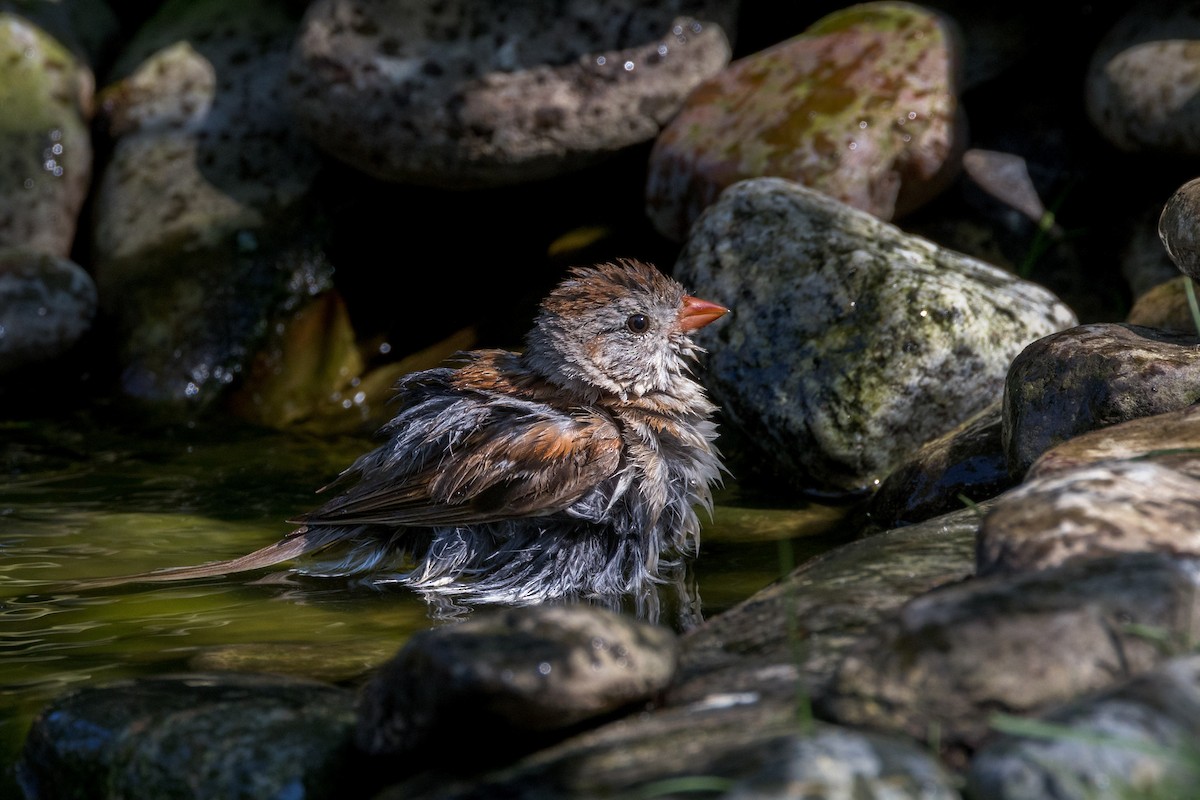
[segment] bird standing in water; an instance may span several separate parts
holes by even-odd
[[[301,526],[278,542],[241,558],[147,573],[119,580],[169,581],[228,574],[274,565],[319,551],[324,560],[296,568],[305,575],[364,576],[372,585],[399,584],[426,593],[473,602],[513,604],[563,598],[603,598],[644,593],[698,549],[700,526],[695,507],[712,508],[711,488],[721,477],[712,404],[688,368],[700,351],[689,334],[728,313],[725,307],[687,295],[681,285],[651,265],[633,259],[576,268],[543,300],[522,353],[482,349],[460,354],[461,364],[407,374],[398,384],[399,413],[380,430],[384,443],[357,459],[332,485],[342,492],[317,509],[292,520]]]

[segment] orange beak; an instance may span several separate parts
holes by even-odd
[[[678,318],[680,327],[685,331],[695,330],[705,326],[729,312],[729,308],[688,295],[684,295]]]

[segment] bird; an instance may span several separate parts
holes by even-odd
[[[470,603],[528,604],[567,598],[609,598],[644,594],[699,551],[700,511],[713,512],[713,494],[727,472],[717,446],[716,411],[694,369],[703,351],[691,335],[731,312],[726,306],[689,295],[681,284],[648,262],[630,257],[572,267],[540,303],[522,348],[465,350],[444,365],[407,374],[396,384],[397,413],[378,430],[379,445],[359,457],[322,491],[335,491],[330,500],[287,521],[299,526],[272,544],[240,558],[165,569],[93,583],[100,586],[129,581],[173,581],[229,575],[309,558],[292,570],[302,575],[357,578],[378,587],[394,585]]]

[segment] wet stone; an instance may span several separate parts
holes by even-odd
[[[698,332],[697,341],[707,349],[707,381],[728,420],[780,478],[806,488],[848,492],[868,490],[927,442],[948,432],[999,399],[1010,361],[1033,340],[1076,324],[1075,314],[1046,289],[983,262],[943,248],[795,182],[762,177],[731,186],[699,219],[674,268],[674,274],[695,294],[736,309],[726,324]]]
[[[653,139],[695,86],[728,63],[738,4],[693,0],[649,4],[615,0],[576,5],[538,0],[505,3],[503,9],[479,0],[416,3],[405,0],[317,0],[306,12],[290,69],[289,93],[305,133],[330,155],[377,179],[450,188],[495,187],[549,178],[591,165],[622,149]]]
[[[1200,561],[1155,553],[1140,553],[1079,561],[1043,571],[973,579],[934,590],[912,600],[848,651],[827,694],[815,698],[822,717],[844,724],[903,732],[924,741],[936,736],[950,765],[960,765],[988,734],[990,715],[999,709],[1014,714],[1037,713],[1085,693],[1106,688],[1167,660],[1161,639],[1191,641],[1200,633]]]
[[[1194,279],[1200,279],[1200,229],[1200,177],[1187,182],[1174,192],[1163,207],[1158,223],[1159,236],[1168,256],[1184,274]]]
[[[910,458],[890,472],[870,499],[868,513],[873,524],[883,527],[911,524],[994,497],[1015,483],[1009,473],[1002,443],[1001,404],[997,401],[953,430],[925,444]]]
[[[298,131],[283,96],[286,67],[298,23],[283,0],[246,6],[226,0],[169,3],[140,28],[113,68],[114,79],[101,94],[103,127],[112,141],[112,153],[95,188],[94,270],[105,312],[113,318],[119,342],[122,391],[165,408],[207,408],[233,384],[272,327],[310,296],[328,288],[333,267],[327,262],[311,190],[320,163],[315,151]]]
[[[332,796],[335,787],[353,794],[356,773],[350,742],[354,712],[354,692],[320,683],[272,676],[195,674],[123,681],[84,689],[59,698],[40,714],[29,732],[18,769],[24,785],[37,797],[122,797],[131,800],[160,800],[167,797],[257,797]]]
[[[434,757],[482,748],[492,755],[513,753],[593,719],[652,699],[673,679],[677,658],[676,636],[671,630],[594,607],[542,605],[475,613],[469,620],[415,634],[393,659],[381,667],[366,686],[362,696],[356,738],[361,749],[374,755]]]
[[[0,108],[4,108],[0,136],[0,247],[15,246],[64,258],[71,254],[80,212],[91,182],[93,153],[89,128],[95,80],[90,67],[64,44],[19,11],[0,9],[0,63],[5,65],[0,74]]]
[[[1193,334],[1198,331],[1196,322],[1192,315],[1187,297],[1186,281],[1193,281],[1193,287],[1200,298],[1200,287],[1196,287],[1193,279],[1185,276],[1178,276],[1147,290],[1134,303],[1125,320],[1128,324]]]
[[[1050,797],[1068,800],[1102,797],[1189,797],[1200,780],[1200,769],[1195,758],[1195,742],[1200,733],[1200,656],[1183,655],[1098,695],[1084,697],[1036,717],[1037,729],[1026,735],[1015,732],[992,736],[973,758],[967,773],[967,791],[978,800],[1019,800]]]
[[[15,249],[0,249],[0,375],[21,367],[49,361],[64,353],[79,341],[91,327],[98,304],[96,288],[90,276],[74,262],[50,255]]]
[[[1006,379],[1004,397],[1004,440],[1010,471],[1021,477],[1038,457],[1055,445],[1090,430],[1186,407],[1200,399],[1200,352],[1197,335],[1124,324],[1098,323],[1076,327],[1047,336],[1026,347],[1012,362]]]
[[[1037,459],[1024,476],[1027,481],[1058,474],[1097,462],[1124,459],[1148,460],[1163,464],[1200,479],[1200,406],[1192,405],[1177,410],[1135,419],[1083,433],[1054,446]]]
[[[797,181],[887,221],[905,215],[939,194],[957,174],[965,133],[956,95],[961,44],[959,31],[951,20],[927,9],[908,3],[868,2],[828,14],[798,36],[741,59],[700,85],[656,140],[649,162],[646,195],[647,214],[664,237],[683,241],[692,223],[723,189],[742,179],[775,175]]]
[[[1105,557],[1116,553],[1157,551],[1200,557],[1200,480],[1150,460],[1102,461],[1032,479],[999,498],[981,525],[978,543],[977,574],[1007,573],[1050,568],[1076,559]]]
[[[1200,87],[1200,17],[1193,3],[1177,4],[1138,4],[1116,22],[1095,48],[1085,79],[1086,112],[1093,125],[1110,142],[1122,150],[1160,152],[1194,156],[1200,152],[1200,111],[1193,100]]]

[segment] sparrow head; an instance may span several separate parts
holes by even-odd
[[[690,333],[729,312],[725,307],[687,295],[681,285],[649,264],[634,260],[619,260],[575,269],[544,300],[527,339],[525,358],[530,367],[551,381],[590,397],[606,391],[625,400],[660,391],[679,397],[695,386],[686,375],[687,361],[701,350],[690,338]]]

